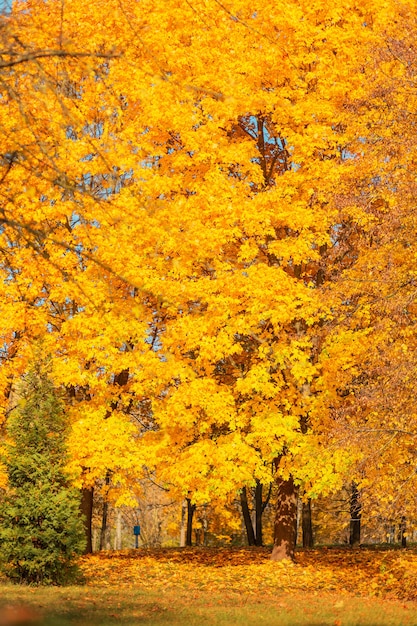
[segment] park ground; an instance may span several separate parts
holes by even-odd
[[[84,585],[61,587],[29,587],[0,583],[0,626],[71,626],[108,626],[115,625],[178,626],[222,625],[257,626],[384,626],[417,625],[417,550],[351,549],[323,549],[297,552],[297,563],[274,563],[269,560],[269,549],[226,549],[192,548],[107,552],[82,558],[80,566],[84,577]]]

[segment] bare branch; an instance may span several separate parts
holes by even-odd
[[[119,58],[121,55],[117,53],[104,53],[82,52],[72,52],[64,50],[55,50],[44,50],[36,51],[21,55],[12,51],[0,51],[0,56],[5,55],[12,57],[17,56],[17,58],[6,61],[0,61],[0,69],[8,68],[20,64],[43,58],[60,57],[83,58],[88,57],[107,58],[105,59],[114,58]]]

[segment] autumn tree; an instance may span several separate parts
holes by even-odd
[[[88,387],[88,400],[75,408],[84,418],[75,420],[70,442],[84,482],[109,471],[109,463],[96,441],[109,431],[109,451],[116,440],[118,452],[111,457],[121,460],[122,434],[132,424],[124,412],[133,398],[153,397],[152,412],[161,431],[145,433],[145,451],[156,468],[159,458],[176,456],[176,462],[160,466],[163,480],[202,502],[255,480],[269,483],[274,461],[281,490],[295,503],[297,481],[312,482],[327,472],[323,485],[331,486],[334,456],[320,454],[321,469],[312,461],[318,433],[299,425],[316,412],[321,424],[323,410],[312,382],[319,384],[320,330],[329,312],[320,292],[321,261],[338,214],[328,207],[341,164],[337,156],[345,138],[334,124],[335,105],[326,95],[327,109],[312,121],[310,112],[328,91],[326,58],[333,59],[333,46],[346,25],[317,20],[314,9],[301,29],[296,4],[286,15],[253,14],[252,7],[243,3],[237,15],[213,5],[187,8],[175,18],[174,4],[154,5],[142,13],[131,3],[107,11],[120,26],[114,43],[124,57],[97,67],[45,61],[45,76],[60,74],[52,85],[45,77],[39,89],[28,71],[21,78],[28,92],[20,97],[27,103],[33,90],[39,103],[50,105],[59,92],[59,109],[45,154],[53,154],[53,167],[41,193],[38,183],[20,200],[24,211],[17,224],[31,216],[30,229],[24,221],[23,236],[29,239],[42,281],[38,284],[18,258],[8,264],[18,268],[16,286],[32,285],[39,328],[49,329],[46,339],[55,355],[56,377],[65,385]],[[32,2],[30,13],[17,7],[16,18],[23,31],[43,45],[47,38],[75,40],[74,25],[79,23],[77,3],[62,16],[60,5]],[[123,395],[109,419],[108,410],[113,404],[112,376],[127,369],[130,373]],[[101,19],[90,33],[86,24],[81,35],[98,50],[109,33]],[[43,138],[47,116],[40,107],[23,129],[29,136],[35,127]],[[223,60],[223,71],[200,78],[201,66],[214,67],[213,50]],[[137,67],[135,84],[124,81],[128,66]],[[276,30],[285,33],[286,45],[269,41]],[[127,457],[132,468],[141,463],[133,446]],[[170,42],[157,36],[167,26],[176,34]],[[305,62],[313,50],[324,60],[319,65]],[[65,160],[65,178],[55,176],[53,168]],[[284,55],[279,77],[273,63],[277,53]],[[138,46],[131,46],[132,30],[141,33]],[[197,45],[189,38],[194,29],[203,40]],[[29,201],[48,210],[41,213],[32,210]],[[236,72],[234,58],[239,58],[244,72]],[[283,556],[291,554],[290,541],[286,541]],[[5,220],[15,237],[16,224]],[[364,18],[357,13],[357,28]]]
[[[415,476],[414,470],[415,408],[413,385],[415,366],[415,287],[413,259],[416,231],[414,211],[416,146],[412,130],[415,116],[414,90],[416,50],[414,41],[417,25],[413,11],[406,2],[395,9],[390,6],[372,17],[373,44],[368,60],[362,67],[363,83],[366,87],[366,98],[362,88],[349,94],[346,105],[347,111],[355,113],[358,127],[357,138],[350,143],[350,154],[362,165],[359,171],[352,162],[351,172],[339,196],[339,202],[356,206],[363,216],[360,222],[349,224],[351,232],[355,231],[356,245],[344,251],[346,259],[351,259],[334,291],[345,310],[345,317],[340,319],[340,326],[366,329],[369,347],[365,358],[355,365],[356,373],[350,384],[340,383],[340,392],[344,397],[344,402],[335,413],[339,441],[349,445],[356,466],[352,474],[359,489],[362,508],[372,516],[381,515],[401,527],[404,516],[415,517],[415,507],[413,499]]]
[[[293,557],[296,502],[300,488],[306,500],[339,487],[351,468],[364,495],[366,455],[359,434],[369,413],[365,380],[372,380],[374,404],[380,403],[375,353],[371,364],[369,345],[384,345],[384,358],[401,355],[399,345],[390,345],[389,304],[383,316],[375,296],[380,284],[408,285],[412,297],[412,264],[401,262],[412,241],[398,238],[403,217],[412,234],[411,150],[395,141],[395,129],[414,126],[389,111],[404,110],[404,92],[384,86],[385,67],[393,68],[393,80],[412,81],[408,52],[400,46],[401,25],[393,21],[395,5],[374,0],[327,6],[294,0],[284,6],[235,0],[226,6],[214,0],[178,4],[177,0],[91,1],[87,11],[81,2],[33,1],[16,4],[10,27],[19,29],[19,40],[33,42],[37,49],[73,49],[73,56],[31,59],[25,70],[6,74],[0,122],[9,143],[2,186],[3,315],[1,333],[6,348],[0,383],[6,391],[14,368],[26,369],[34,337],[42,336],[53,359],[53,380],[75,391],[71,406],[70,465],[79,486],[90,489],[110,471],[113,484],[125,487],[125,498],[145,465],[180,499],[190,496],[190,506],[228,497],[243,487],[276,482],[277,504],[274,558]],[[363,281],[375,270],[375,289],[363,290]],[[75,54],[75,42],[91,55],[82,59]],[[401,195],[401,211],[385,214]],[[120,372],[128,372],[123,386],[113,384]],[[113,53],[99,63],[97,55],[111,47]],[[140,422],[142,406],[149,406],[148,418]],[[383,259],[389,251],[391,262],[387,275]],[[406,467],[409,443],[402,448]],[[388,303],[392,291],[382,289]]]
[[[2,108],[0,118],[4,149],[0,189],[1,201],[1,271],[4,279],[1,297],[3,310],[1,387],[4,394],[2,412],[7,415],[11,386],[27,368],[33,357],[32,344],[43,336],[46,351],[59,356],[54,380],[67,388],[67,403],[74,414],[82,412],[81,403],[89,405],[83,416],[100,414],[97,426],[105,419],[119,391],[110,384],[115,376],[127,367],[123,364],[103,374],[102,364],[95,367],[91,351],[91,339],[102,332],[96,328],[87,342],[90,354],[79,355],[66,349],[66,340],[74,331],[65,332],[65,323],[92,308],[97,313],[102,307],[99,284],[106,284],[107,280],[128,293],[135,289],[117,276],[115,264],[111,268],[92,253],[95,245],[90,235],[98,223],[100,200],[119,184],[121,179],[105,166],[103,157],[98,157],[102,165],[97,173],[92,172],[90,160],[95,151],[100,151],[97,127],[87,114],[91,104],[82,102],[80,89],[88,90],[87,83],[94,85],[112,54],[104,48],[65,38],[59,6],[47,16],[30,3],[15,3],[13,15],[2,22],[4,48],[0,65],[2,84]],[[81,436],[74,432],[70,445],[81,445],[75,474],[79,475],[79,485],[88,496],[95,480],[106,472],[109,458],[115,460],[114,448],[124,440],[132,457],[131,435],[135,428],[121,410],[122,415],[109,420],[101,431],[97,429],[95,451],[101,449],[99,467],[91,472],[93,441],[87,451],[85,444],[92,431],[88,418]],[[116,355],[124,338],[116,331],[115,350]],[[110,387],[97,399],[97,383]],[[55,28],[46,27],[43,19],[51,19]],[[115,327],[108,318],[103,327]],[[141,341],[146,333],[142,322]],[[86,329],[89,322],[78,320]],[[108,451],[106,441],[114,450]],[[103,375],[97,379],[97,370]],[[116,466],[110,461],[110,470]]]

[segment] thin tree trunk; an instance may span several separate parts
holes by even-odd
[[[297,489],[291,476],[286,480],[280,477],[276,479],[278,489],[275,520],[274,527],[274,545],[271,557],[272,560],[279,561],[285,559],[294,559],[295,546],[296,542],[297,512]]]
[[[208,523],[207,516],[206,507],[204,507],[203,514],[202,522],[203,536],[203,546],[207,547],[207,542],[208,538],[207,534],[208,528]]]
[[[402,516],[401,521],[399,526],[399,530],[400,540],[402,548],[406,548],[407,547],[406,526],[406,520],[405,516]]]
[[[313,532],[312,525],[312,520],[311,499],[308,499],[307,502],[302,502],[302,540],[304,548],[313,548],[314,544]]]
[[[247,495],[247,490],[244,486],[241,491],[240,497],[242,513],[243,518],[245,526],[248,544],[250,546],[255,546],[255,535],[254,531],[251,517],[248,504]]]
[[[102,520],[100,534],[99,550],[101,551],[106,549],[107,524],[108,516],[108,503],[106,500],[103,504]]]
[[[201,527],[195,529],[195,543],[197,546],[201,546],[202,544],[203,531]]]
[[[103,503],[102,521],[100,535],[100,539],[99,550],[105,550],[107,545],[108,515],[108,502],[107,500],[108,488],[110,484],[110,472],[106,473],[105,481],[106,489],[104,495],[105,499]]]
[[[350,533],[349,542],[351,546],[357,546],[360,544],[361,534],[361,504],[359,498],[359,492],[356,483],[352,482],[352,486],[350,504]]]
[[[83,517],[86,539],[86,543],[85,554],[90,554],[93,552],[92,541],[92,524],[93,502],[94,488],[86,488],[81,490],[81,500],[80,507],[81,513]]]
[[[186,542],[186,546],[192,546],[192,528],[193,518],[196,507],[196,505],[191,503],[191,499],[190,498],[186,498],[187,502],[187,523]]]
[[[187,499],[184,499],[182,503],[181,510],[181,516],[180,537],[180,547],[185,547],[186,545],[186,526],[187,504]]]
[[[114,549],[117,550],[121,550],[122,548],[122,513],[120,509],[116,509],[116,528],[114,544]]]
[[[263,540],[262,517],[263,510],[262,493],[263,487],[262,483],[258,480],[256,480],[255,495],[255,546],[263,546]]]

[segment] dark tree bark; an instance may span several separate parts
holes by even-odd
[[[240,496],[241,506],[242,510],[242,514],[245,526],[247,537],[249,547],[255,545],[255,535],[254,531],[251,517],[248,504],[247,495],[247,491],[246,487],[243,487]]]
[[[103,505],[102,520],[100,532],[100,536],[99,549],[101,551],[106,549],[107,524],[108,516],[108,502],[104,500]]]
[[[196,507],[196,505],[191,503],[191,499],[190,498],[186,498],[187,502],[187,519],[186,542],[186,546],[192,546],[192,528],[193,518]]]
[[[359,492],[356,483],[352,482],[352,486],[350,502],[350,531],[349,542],[351,546],[357,546],[360,544],[361,534],[361,505],[359,497]]]
[[[93,552],[92,541],[92,524],[93,502],[94,488],[89,488],[87,489],[82,489],[81,496],[81,502],[80,506],[81,514],[83,515],[85,532],[86,534],[86,545],[85,554],[90,554]]]
[[[302,540],[304,548],[314,548],[314,541],[312,524],[312,520],[311,499],[308,499],[307,502],[302,502]]]
[[[263,484],[256,478],[255,492],[254,493],[255,506],[254,510],[255,514],[255,527],[254,527],[248,503],[247,494],[247,488],[243,487],[240,497],[242,511],[248,543],[249,546],[263,546],[263,514],[269,502],[272,488],[272,482],[269,486],[269,489],[265,501],[263,501]]]
[[[107,496],[108,488],[110,484],[110,479],[111,475],[109,471],[106,474],[105,481],[106,489],[104,495],[105,498],[103,504],[102,521],[100,533],[100,539],[99,550],[106,550],[106,543],[108,527],[108,505]]]
[[[291,476],[286,480],[280,477],[276,479],[278,489],[276,511],[274,527],[274,545],[271,557],[272,560],[279,561],[285,559],[294,559],[297,525],[297,489]]]
[[[256,482],[255,493],[255,546],[262,546],[263,544],[262,514],[264,509],[263,504],[262,497],[263,485],[257,478]]]

